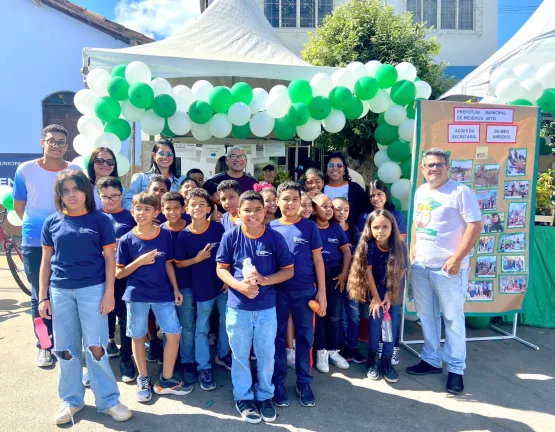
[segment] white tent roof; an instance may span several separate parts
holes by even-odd
[[[544,0],[537,10],[514,36],[494,54],[460,82],[440,97],[440,99],[458,99],[471,97],[484,97],[488,95],[491,89],[489,83],[491,73],[501,66],[511,68],[520,64],[527,63],[534,65],[538,68],[546,63],[555,61],[555,0]]]
[[[216,0],[199,18],[186,24],[181,30],[167,39],[143,45],[120,49],[85,48],[83,54],[83,64],[90,69],[99,67],[108,69],[120,63],[127,63],[138,60],[147,64],[155,77],[173,78],[173,84],[193,82],[199,78],[208,78],[214,85],[244,80],[252,85],[268,87],[268,81],[265,86],[259,79],[282,80],[309,79],[318,72],[333,72],[336,68],[318,67],[312,66],[302,60],[285,46],[254,0]]]

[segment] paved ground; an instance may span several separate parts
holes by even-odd
[[[279,416],[273,425],[248,425],[240,421],[233,406],[229,373],[218,367],[216,375],[219,388],[211,392],[204,392],[197,385],[190,395],[183,397],[154,397],[150,404],[143,405],[135,402],[133,386],[120,383],[121,400],[134,411],[134,419],[122,424],[95,412],[93,394],[87,389],[85,410],[78,414],[74,430],[96,431],[101,429],[133,431],[182,431],[208,430],[244,431],[248,429],[302,431],[442,431],[555,431],[555,330],[522,328],[519,335],[541,347],[537,352],[515,341],[493,341],[469,343],[465,394],[457,397],[446,394],[443,390],[447,374],[416,378],[406,374],[403,369],[415,361],[415,357],[403,350],[400,367],[400,382],[392,386],[383,381],[375,382],[365,379],[363,366],[355,365],[345,372],[332,368],[332,373],[326,377],[315,370],[313,388],[317,398],[317,407],[304,408],[298,404],[294,391],[294,381],[290,373],[288,385],[291,407],[278,410]],[[57,394],[57,370],[40,370],[34,364],[36,352],[32,335],[29,298],[18,290],[10,275],[4,258],[0,257],[0,375],[5,386],[0,396],[2,411],[1,430],[26,432],[58,430],[51,422],[60,404]],[[411,326],[409,336],[418,337],[418,326]],[[111,364],[119,380],[118,360],[114,359]],[[473,331],[472,335],[491,335],[490,331]]]

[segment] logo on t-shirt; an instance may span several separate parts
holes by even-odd
[[[418,204],[416,211],[416,231],[420,233],[427,234],[431,236],[437,236],[437,231],[433,229],[426,228],[432,220],[434,210],[443,206],[440,202],[436,201],[432,198],[430,198]]]
[[[259,249],[255,251],[256,255],[260,257],[264,257],[272,255],[272,253],[268,251],[260,249]]]
[[[297,236],[293,237],[293,242],[297,244],[307,244],[308,242],[309,241],[300,237],[295,237]]]
[[[339,244],[339,239],[335,238],[328,238],[328,243],[331,244]]]
[[[133,227],[127,224],[121,223],[115,223],[114,226],[115,229],[123,228],[128,229],[126,228],[130,229]]]
[[[79,229],[79,233],[82,234],[98,234],[97,232],[89,228],[80,227]]]
[[[210,250],[211,250],[218,247],[220,243],[221,242],[212,242],[214,243],[210,243]]]
[[[162,257],[166,256],[166,253],[161,251],[158,251],[156,254],[157,257]]]

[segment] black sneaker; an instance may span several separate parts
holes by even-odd
[[[216,383],[213,376],[212,371],[211,369],[203,369],[199,371],[199,381],[201,389],[207,391],[214,390],[216,387]]]
[[[398,374],[395,370],[391,364],[391,357],[382,356],[380,360],[380,366],[379,371],[383,376],[386,381],[390,383],[394,383],[398,382]]]
[[[182,365],[182,369],[183,379],[184,383],[191,385],[195,383],[197,380],[197,369],[195,364],[193,363],[183,363]]]
[[[231,352],[225,356],[221,358],[220,358],[216,356],[215,361],[215,363],[221,366],[226,368],[230,372],[232,368],[232,361]]]
[[[406,372],[409,374],[414,375],[441,374],[444,370],[440,367],[435,367],[431,365],[423,360],[422,359],[419,363],[413,366],[406,368]]]
[[[354,349],[350,349],[350,356],[352,361],[358,364],[362,364],[366,363],[366,359],[364,357],[360,352],[358,348],[352,348]]]
[[[289,406],[289,403],[285,386],[284,384],[275,384],[274,393],[274,404],[279,407],[285,407]]]
[[[254,424],[260,423],[262,420],[260,413],[254,401],[250,400],[240,400],[236,402],[236,409],[240,414],[243,420],[249,423]]]
[[[267,399],[267,400],[260,402],[259,403],[259,408],[260,414],[262,418],[265,422],[272,422],[275,420],[277,416],[275,407],[271,399]]]
[[[379,352],[369,351],[365,369],[365,373],[368,378],[372,380],[378,380],[380,375],[379,372],[378,361],[379,363]]]
[[[117,345],[114,340],[110,340],[107,345],[106,351],[109,358],[115,358],[119,357],[120,354],[119,349]]]
[[[449,393],[453,394],[457,394],[461,393],[464,389],[463,380],[463,376],[455,373],[449,372],[448,377],[446,389]]]
[[[128,383],[133,382],[136,378],[137,377],[136,370],[134,365],[133,360],[131,360],[127,362],[120,362],[119,366],[120,370],[121,378],[123,382]]]
[[[163,359],[163,354],[162,341],[158,339],[155,339],[150,341],[150,347],[146,357],[146,361],[150,363],[154,363],[159,362]]]
[[[297,384],[296,389],[301,405],[307,407],[311,407],[315,406],[315,398],[313,393],[309,384]]]

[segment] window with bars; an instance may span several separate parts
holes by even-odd
[[[264,0],[264,12],[266,17],[272,26],[278,28],[312,28],[321,26],[324,18],[333,11],[333,0]]]
[[[475,30],[475,0],[406,0],[406,10],[413,13],[413,21],[418,22],[426,22],[428,26],[432,26],[439,29],[452,30]]]

